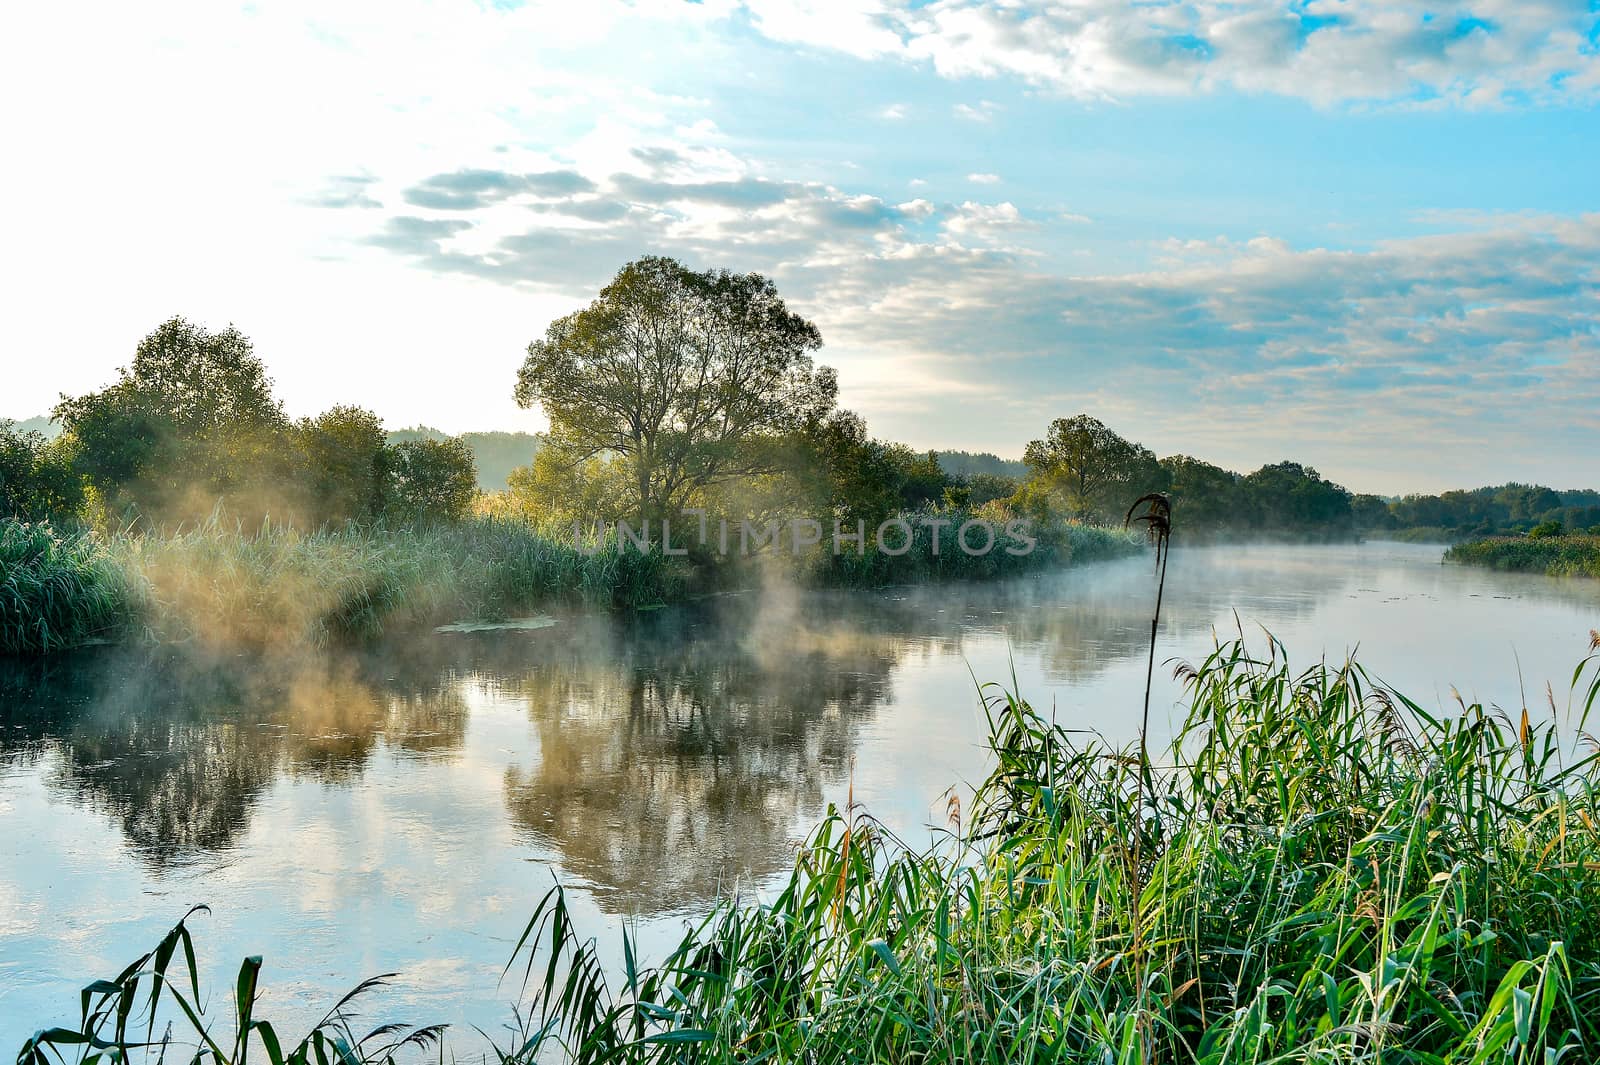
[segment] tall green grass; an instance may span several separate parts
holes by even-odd
[[[1563,535],[1544,537],[1492,537],[1454,545],[1447,550],[1445,558],[1449,561],[1501,570],[1542,573],[1553,576],[1577,576],[1600,577],[1600,535]]]
[[[647,965],[626,938],[622,970],[607,973],[556,889],[536,908],[506,969],[523,983],[516,1038],[491,1050],[499,1062],[806,1063],[1269,1063],[1550,1063],[1600,1060],[1600,772],[1584,724],[1600,693],[1600,654],[1579,666],[1568,711],[1503,713],[1474,704],[1442,717],[1377,684],[1355,663],[1293,672],[1275,643],[1258,656],[1233,643],[1183,672],[1191,708],[1165,755],[1151,760],[1056,725],[1013,694],[985,688],[995,766],[966,808],[952,799],[946,837],[912,849],[855,806],[827,816],[798,855],[791,875],[768,900],[728,899],[690,929],[663,961]],[[235,993],[216,1018],[200,1017],[187,931],[180,925],[157,950],[112,979],[87,986],[77,1026],[43,1032],[23,1047],[19,1063],[124,1061],[132,1048],[129,1024],[163,987],[182,992],[181,1030],[165,1048],[174,1055],[243,1065],[248,1047],[273,1065],[383,1061],[412,1029],[380,1028],[363,1044],[341,1014],[292,1048],[254,1012],[260,959],[246,960]]]
[[[138,588],[104,543],[89,533],[61,531],[44,521],[32,523],[10,520],[0,522],[0,653],[45,654],[98,640],[116,638],[132,627],[140,608]]]
[[[316,647],[347,640],[373,638],[388,630],[468,616],[488,620],[556,603],[627,607],[655,603],[677,596],[687,578],[675,559],[610,549],[587,555],[570,542],[515,520],[480,518],[457,524],[343,528],[309,532],[270,523],[248,531],[218,520],[164,534],[62,534],[44,525],[0,521],[0,654],[45,654],[139,629],[162,642]]]
[[[375,638],[387,631],[466,617],[491,621],[556,604],[630,608],[671,601],[712,579],[733,582],[750,579],[737,560],[717,567],[619,544],[615,529],[601,543],[578,545],[570,528],[540,529],[518,518],[481,516],[458,523],[387,527],[354,525],[308,532],[271,522],[249,530],[217,519],[169,532],[61,533],[46,525],[0,520],[0,654],[43,654],[138,631],[162,642],[252,646],[317,646]],[[806,572],[807,579],[856,586],[1006,575],[1055,564],[1111,557],[1136,550],[1133,541],[1109,530],[1067,525],[1043,537],[1030,556],[1008,555],[1004,538],[981,558],[964,554],[954,540],[962,515],[946,515],[938,556],[926,528],[906,555],[822,555],[819,572]]]

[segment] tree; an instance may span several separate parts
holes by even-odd
[[[1243,509],[1249,516],[1251,530],[1267,532],[1315,533],[1319,535],[1336,535],[1350,533],[1353,523],[1350,493],[1343,487],[1323,479],[1315,469],[1290,461],[1266,465],[1240,480]]]
[[[441,440],[426,439],[404,442],[387,448],[384,457],[385,490],[384,509],[386,514],[408,520],[456,520],[465,516],[476,495],[476,473],[472,450],[457,437]]]
[[[216,334],[176,316],[142,339],[129,366],[119,369],[117,382],[100,391],[74,398],[64,396],[54,412],[73,442],[78,467],[89,482],[117,505],[132,504],[149,518],[189,517],[197,510],[208,510],[220,495],[243,495],[260,487],[260,477],[283,460],[282,438],[288,423],[271,390],[271,382],[247,338],[232,326]]]
[[[621,456],[598,455],[577,463],[565,462],[552,449],[542,448],[535,453],[530,464],[515,468],[509,473],[507,496],[517,512],[536,521],[552,520],[609,523],[631,517],[630,472]]]
[[[1018,480],[1010,475],[980,472],[967,474],[961,479],[967,494],[966,501],[969,506],[977,507],[993,501],[1007,499],[1015,493],[1018,487]],[[940,453],[941,465],[945,455]]]
[[[793,472],[794,479],[806,487],[811,515],[830,514],[850,526],[858,519],[873,527],[891,516],[939,501],[953,483],[933,452],[918,452],[905,445],[870,438],[865,422],[857,413],[840,409],[803,430]]]
[[[836,404],[837,381],[831,368],[814,368],[808,353],[821,347],[820,333],[812,323],[789,311],[771,281],[756,273],[694,272],[671,258],[647,257],[625,265],[588,307],[552,322],[543,339],[530,343],[514,395],[524,408],[539,403],[551,423],[548,445],[570,463],[607,453],[624,456],[630,468],[635,509],[641,518],[666,516],[684,505],[695,491],[737,476],[770,472],[778,461],[776,450],[764,444],[824,417]]]
[[[1239,522],[1237,485],[1238,477],[1235,473],[1199,459],[1184,455],[1176,455],[1161,460],[1173,509],[1173,521],[1187,531],[1216,531],[1236,526]]]
[[[1142,493],[1162,488],[1161,468],[1151,450],[1123,438],[1096,419],[1082,414],[1069,419],[1058,419],[1051,423],[1046,439],[1029,442],[1023,456],[1035,480],[1052,493],[1062,495],[1069,513],[1081,519],[1120,519],[1125,506]]]
[[[302,419],[295,427],[293,436],[303,468],[300,472],[305,508],[311,523],[342,522],[375,516],[383,504],[386,436],[379,416],[358,406],[335,406],[315,419]]]
[[[1387,501],[1383,497],[1371,494],[1357,494],[1351,498],[1351,512],[1353,525],[1358,532],[1379,532],[1393,530],[1396,526],[1396,521]]]
[[[14,422],[0,418],[0,516],[34,520],[75,516],[82,506],[84,499],[83,485],[72,464],[69,442],[60,439],[48,440],[36,430],[18,431]]]

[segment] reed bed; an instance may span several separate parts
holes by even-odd
[[[660,963],[646,965],[626,938],[622,971],[606,973],[556,888],[537,906],[506,969],[524,991],[514,1039],[489,1047],[455,1040],[448,1054],[484,1054],[503,1065],[536,1061],[662,1063],[1205,1063],[1551,1063],[1600,1060],[1600,837],[1595,746],[1584,727],[1600,692],[1600,656],[1592,653],[1576,671],[1568,707],[1511,715],[1473,704],[1442,717],[1373,682],[1356,663],[1293,672],[1274,642],[1255,655],[1237,642],[1180,671],[1190,698],[1187,719],[1163,755],[1152,759],[1059,726],[1012,693],[985,687],[994,769],[966,804],[951,800],[949,831],[926,848],[910,848],[857,807],[830,812],[798,854],[790,877],[768,899],[730,898],[711,910]],[[149,956],[84,992],[78,1025],[43,1031],[22,1048],[18,1063],[129,1061],[149,1035],[135,1023],[164,994],[179,1021],[158,1054],[241,1065],[249,1052],[275,1065],[387,1062],[419,1046],[444,1057],[437,1027],[354,1030],[348,1001],[292,1046],[255,1011],[260,958],[247,959],[222,1017],[202,1017],[188,931],[182,923]]]
[[[1031,547],[1022,537],[1008,535],[1003,522],[993,523],[994,540],[989,549],[977,555],[963,550],[957,536],[964,523],[984,516],[961,507],[904,515],[913,533],[909,547],[901,540],[902,531],[890,531],[886,535],[892,554],[873,543],[860,552],[850,549],[823,553],[813,578],[825,584],[849,587],[873,587],[950,580],[982,580],[1024,575],[1050,568],[1130,556],[1141,550],[1142,537],[1128,535],[1124,530],[1067,521],[1035,525]],[[986,543],[985,533],[973,529],[966,543],[975,552]],[[936,519],[942,524],[932,527],[928,519]]]
[[[0,653],[44,654],[120,636],[133,627],[140,610],[140,589],[101,540],[85,532],[59,530],[48,522],[0,521]]]
[[[1589,533],[1542,537],[1492,537],[1454,545],[1447,550],[1445,558],[1449,561],[1501,570],[1541,573],[1553,576],[1577,576],[1600,577],[1600,537]]]
[[[0,521],[0,654],[44,654],[136,632],[163,642],[251,646],[324,646],[336,642],[374,638],[392,629],[464,617],[492,620],[556,603],[628,607],[660,602],[679,594],[685,574],[658,553],[584,552],[519,521],[480,518],[457,524],[369,528],[356,526],[311,532],[269,523],[250,531],[218,521],[159,535],[60,533],[47,526]]]
[[[38,655],[133,634],[168,643],[255,647],[313,647],[376,638],[388,631],[453,619],[497,620],[558,604],[629,609],[672,601],[711,582],[734,583],[751,578],[740,563],[664,557],[658,548],[642,553],[610,531],[602,542],[578,544],[570,527],[542,529],[515,517],[480,516],[458,523],[388,527],[355,525],[309,532],[270,522],[249,530],[219,519],[167,532],[63,533],[47,525],[0,520],[0,654]],[[824,553],[803,579],[856,587],[929,580],[995,577],[1132,553],[1137,543],[1119,532],[1071,524],[1051,532],[1026,556],[1007,554],[1004,535],[985,556],[962,553],[955,539],[962,515],[946,514],[937,556],[926,528],[917,524],[917,540],[905,555]]]

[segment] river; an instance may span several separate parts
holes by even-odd
[[[0,1046],[7,1054],[39,1026],[75,1020],[78,990],[92,979],[113,976],[197,902],[212,909],[191,922],[215,1011],[225,1010],[233,974],[245,954],[265,954],[263,1011],[296,1035],[360,977],[397,970],[402,976],[363,1008],[366,1019],[475,1024],[494,1035],[510,1018],[515,986],[496,981],[535,902],[557,877],[570,888],[576,916],[613,957],[620,923],[632,920],[649,955],[722,892],[756,893],[782,875],[810,824],[847,794],[914,841],[945,817],[944,794],[982,778],[985,726],[976,681],[1011,682],[1064,723],[1126,742],[1137,732],[1154,583],[1148,557],[1005,583],[838,593],[777,588],[628,616],[575,615],[508,631],[431,633],[361,653],[268,658],[109,650],[48,663],[0,663]],[[1500,574],[1441,564],[1438,546],[1373,543],[1356,546],[1233,546],[1174,551],[1156,659],[1201,659],[1217,637],[1271,630],[1302,666],[1356,647],[1368,670],[1426,707],[1452,707],[1452,684],[1469,701],[1544,708],[1547,681],[1559,700],[1600,619],[1600,582]],[[1158,665],[1153,732],[1170,733],[1182,696],[1168,666]]]

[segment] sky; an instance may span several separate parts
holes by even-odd
[[[584,305],[622,264],[645,253],[772,276],[790,306],[819,325],[842,395],[880,438],[1015,456],[1055,418],[1086,412],[1163,455],[1184,452],[1239,470],[1293,458],[1356,490],[1392,493],[1524,480],[1575,488],[1600,484],[1600,3],[1514,0],[1442,4],[1366,0],[977,3],[970,0],[585,0],[581,3],[181,2],[34,4],[12,10],[0,49],[0,194],[8,208],[0,318],[0,416],[23,419],[112,380],[143,335],[172,314],[250,335],[292,416],[357,402],[398,427],[422,422],[451,431],[542,428],[512,397],[517,366],[552,319]]]

